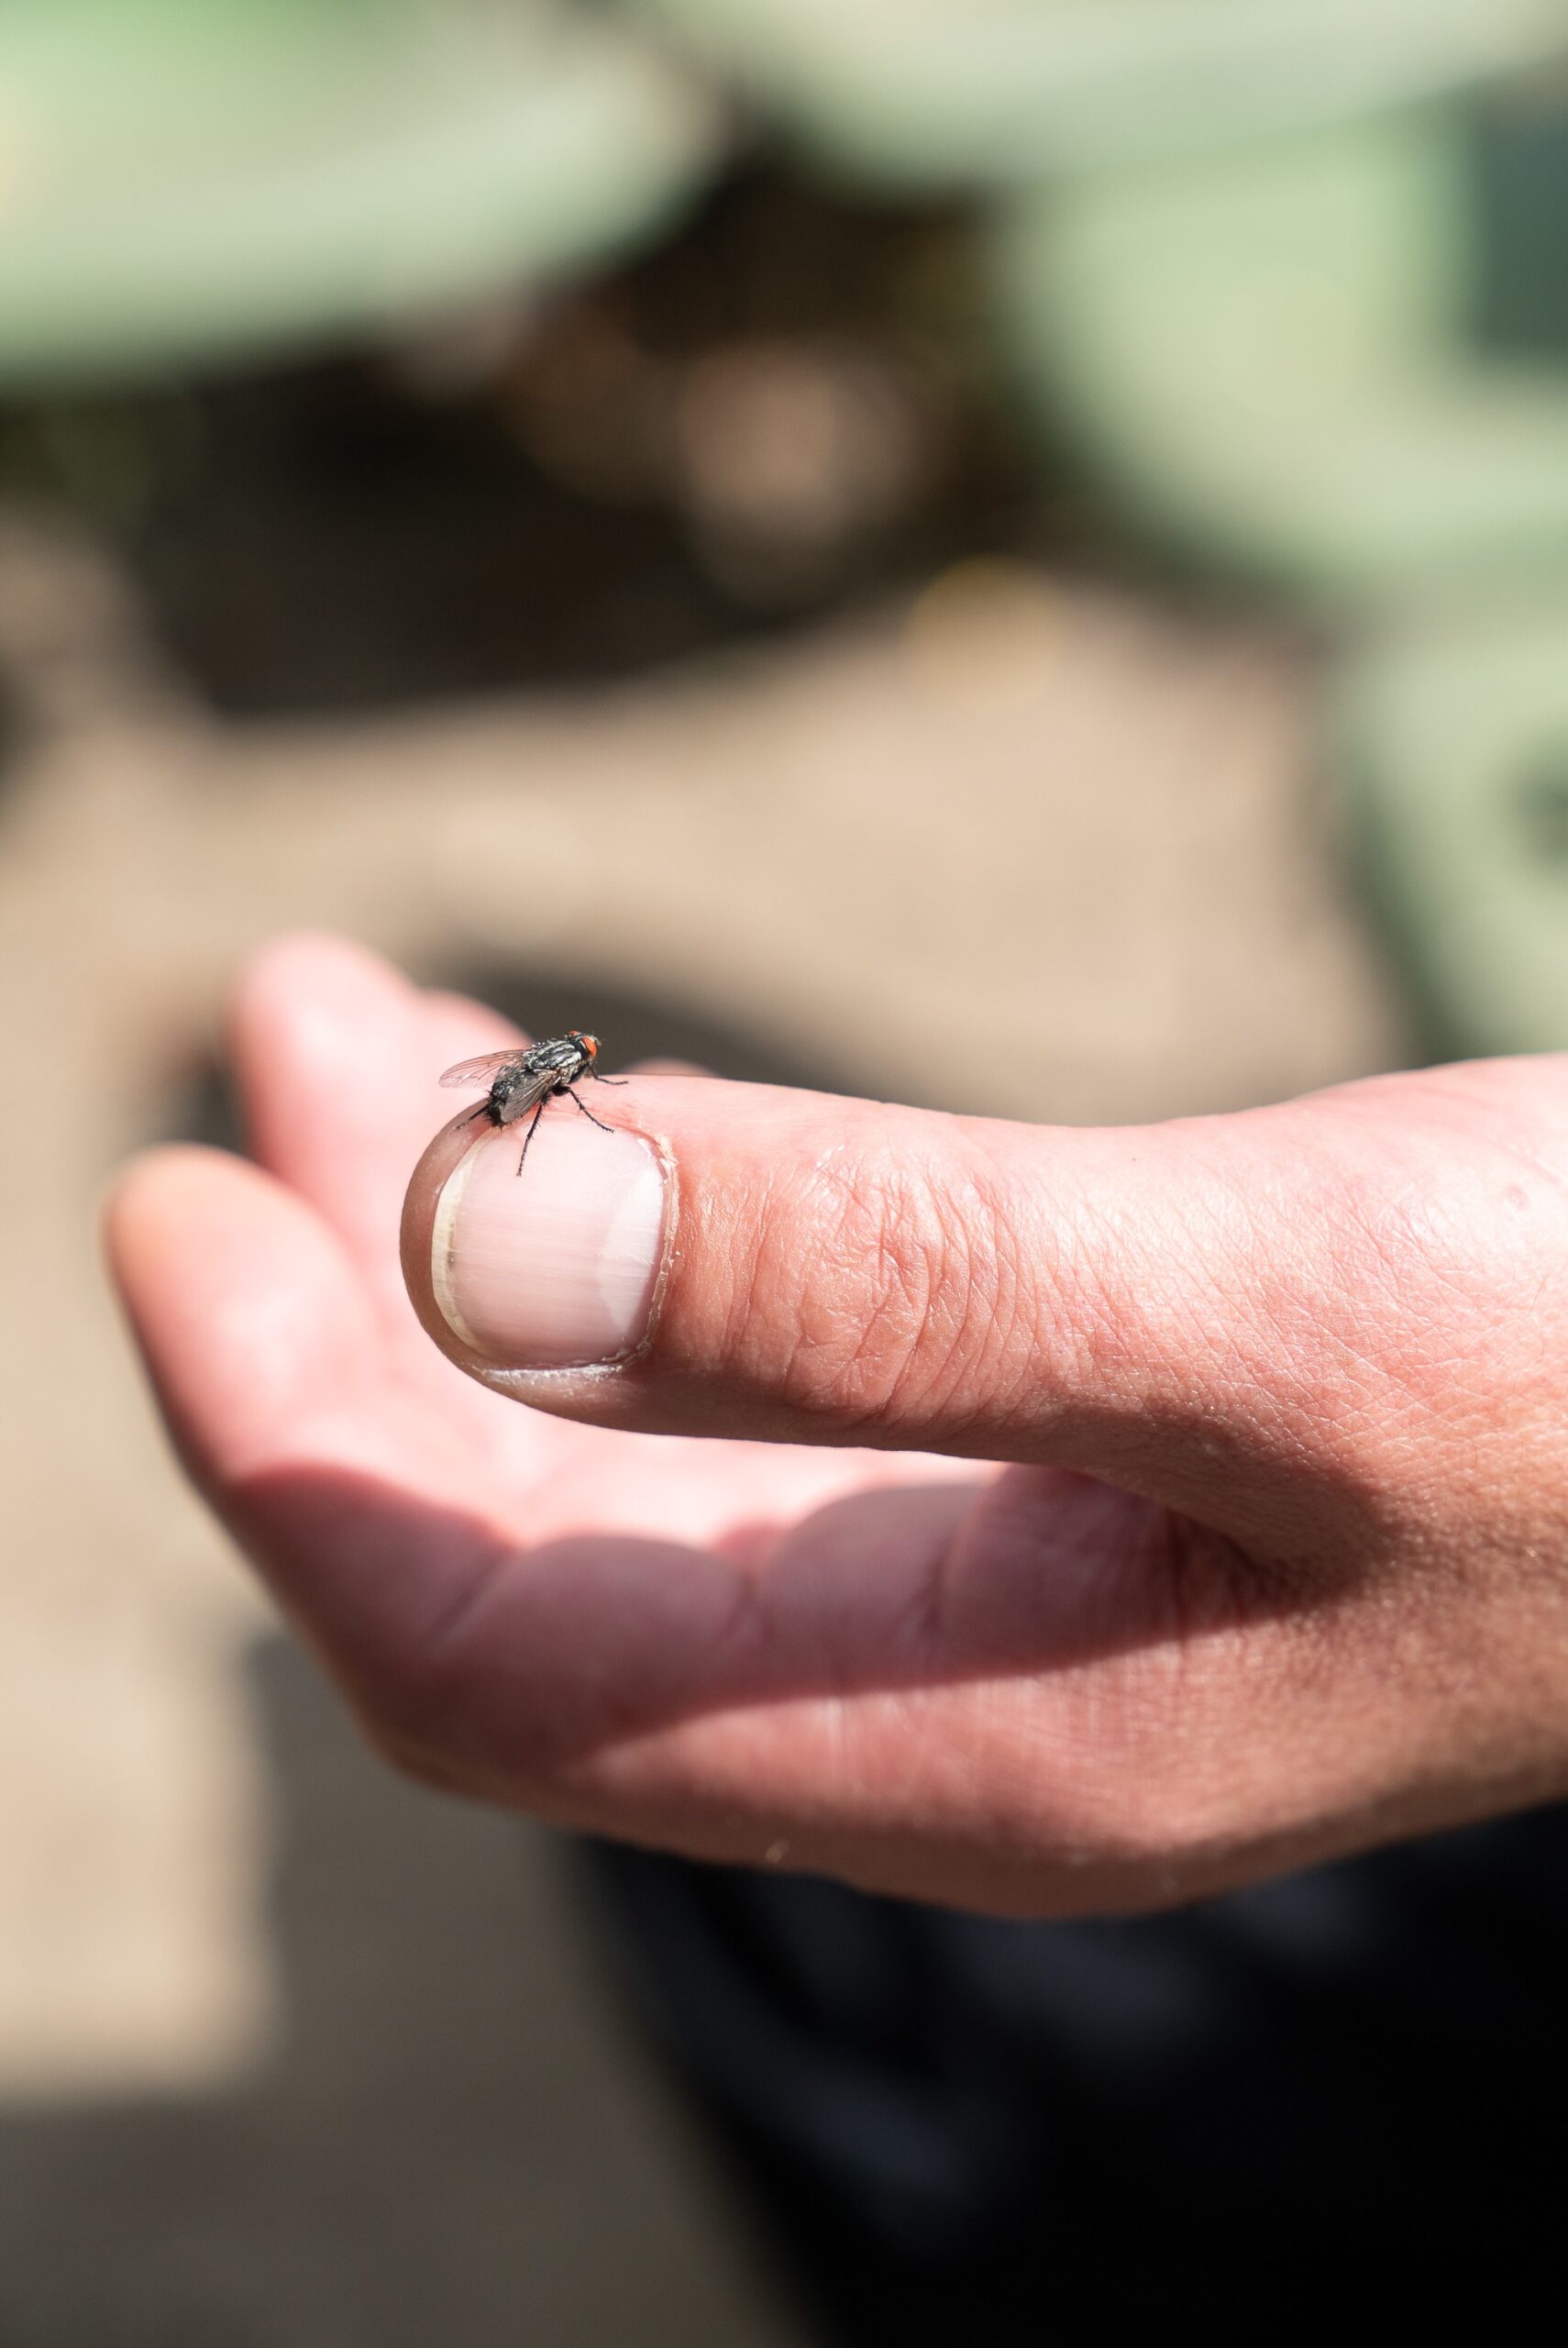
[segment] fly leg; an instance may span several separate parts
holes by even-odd
[[[604,1084],[618,1086],[625,1085],[630,1080],[619,1079],[610,1079],[601,1074],[596,1068],[591,1067],[585,1072],[595,1080]]]
[[[528,1124],[518,1163],[517,1175],[521,1176],[527,1152],[546,1104],[547,1097],[540,1100]]]
[[[568,1095],[581,1113],[601,1130],[610,1134],[613,1129],[606,1125],[591,1112],[575,1091],[569,1087],[566,1088]],[[602,1080],[607,1081],[613,1081],[610,1080]]]

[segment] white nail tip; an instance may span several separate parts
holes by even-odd
[[[432,1281],[435,1299],[443,1317],[464,1345],[478,1350],[477,1341],[458,1304],[455,1291],[454,1237],[458,1209],[479,1153],[477,1147],[468,1151],[446,1180],[437,1198],[432,1233]]]

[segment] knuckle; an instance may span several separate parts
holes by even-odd
[[[943,1413],[972,1385],[1010,1320],[1009,1301],[1017,1286],[1003,1219],[980,1174],[955,1177],[949,1163],[940,1172],[882,1154],[870,1163],[860,1153],[834,1153],[821,1157],[796,1183],[784,1213],[763,1216],[748,1277],[739,1287],[738,1344],[765,1357],[789,1405],[845,1422],[885,1424]]]
[[[1221,1780],[1207,1757],[1178,1734],[1135,1742],[1139,1750],[1104,1751],[1085,1769],[1063,1804],[1057,1825],[1084,1870],[1138,1888],[1135,1904],[1165,1905],[1201,1884],[1225,1851],[1248,1839],[1254,1822],[1237,1787]]]
[[[1168,1757],[1163,1776],[1119,1786],[1113,1824],[1106,1836],[1122,1865],[1156,1880],[1167,1877],[1172,1892],[1236,1836],[1240,1824],[1232,1800],[1220,1798],[1200,1767]]]

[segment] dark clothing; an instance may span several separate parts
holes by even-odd
[[[1133,2339],[1132,2326],[1197,2319],[1214,2336],[1287,2337],[1327,2324],[1353,2339],[1386,2309],[1402,2338],[1419,2322],[1451,2328],[1474,2305],[1507,2336],[1532,2266],[1556,2270],[1562,2186],[1558,2148],[1568,2104],[1568,1811],[1549,1811],[1336,1866],[1152,1920],[1042,1925],[993,1922],[862,1896],[823,1881],[688,1864],[605,1844],[591,1860],[623,1972],[646,2023],[715,2127],[824,2338],[858,2348],[1013,2348],[1013,2343]]]

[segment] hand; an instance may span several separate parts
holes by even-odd
[[[387,1753],[425,1778],[561,1821],[700,1855],[832,1871],[862,1885],[1022,1914],[1147,1906],[1568,1789],[1568,1060],[1498,1062],[1371,1081],[1269,1110],[1134,1130],[1037,1129],[651,1071],[584,1094],[613,1136],[552,1101],[519,1179],[518,1129],[450,1124],[424,1155],[407,1196],[403,1246],[422,1330],[397,1271],[399,1194],[440,1109],[443,1067],[509,1038],[490,1013],[419,993],[357,948],[305,939],[271,948],[240,988],[233,1041],[260,1168],[204,1150],[162,1151],[130,1170],[110,1211],[111,1257],[186,1464]]]

